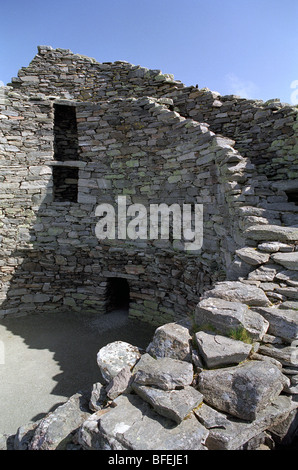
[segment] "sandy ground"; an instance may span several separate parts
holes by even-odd
[[[71,313],[59,313],[39,314],[11,319],[0,320],[0,434],[15,434],[19,426],[39,420],[51,410],[55,408],[73,394],[80,390],[91,389],[92,384],[101,380],[99,369],[96,360],[96,356],[99,349],[110,342],[118,340],[126,341],[141,348],[146,348],[153,335],[155,328],[146,324],[130,321],[125,311],[116,311],[100,317],[86,317]]]

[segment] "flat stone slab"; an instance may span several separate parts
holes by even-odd
[[[176,323],[169,323],[157,328],[153,337],[152,341],[149,345],[146,351],[148,353],[155,357],[169,357],[175,359],[191,362],[191,336],[187,327],[185,327]]]
[[[292,342],[298,338],[298,311],[287,309],[283,309],[268,307],[270,308],[262,307],[256,307],[253,309],[263,316],[269,323],[268,334],[280,337],[288,342]]]
[[[196,307],[195,316],[195,321],[198,328],[203,329],[210,329],[209,326],[212,326],[220,334],[229,334],[233,330],[240,328],[245,328],[249,333],[253,339],[261,339],[266,332],[269,326],[268,321],[258,313],[253,311],[245,304],[238,302],[233,302],[214,297],[208,297],[208,298],[201,300]]]
[[[278,265],[274,264],[269,264],[263,265],[248,274],[248,279],[252,281],[273,282],[276,276],[278,268]]]
[[[227,415],[216,410],[205,404],[193,411],[199,420],[209,431],[209,435],[206,442],[209,450],[236,450],[251,439],[267,429],[271,427],[276,426],[280,423],[294,410],[298,408],[298,402],[293,400],[289,396],[281,395],[274,400],[272,404],[268,405],[265,410],[261,411],[253,422],[250,423],[236,418],[232,418]]]
[[[191,386],[187,386],[183,389],[166,391],[158,389],[153,387],[140,385],[141,384],[134,383],[132,387],[135,392],[144,400],[150,404],[155,410],[159,414],[173,420],[174,421],[179,424],[191,411],[203,402],[203,395]]]
[[[213,368],[228,365],[237,364],[245,360],[251,352],[252,346],[241,341],[236,340],[212,333],[200,331],[195,336],[196,341],[199,352],[205,363],[207,368]]]
[[[275,345],[277,346],[267,345],[260,345],[259,352],[263,355],[268,356],[275,359],[279,361],[282,365],[291,367],[292,366],[298,366],[298,345],[288,346],[281,346]]]
[[[206,450],[204,444],[209,432],[197,419],[192,413],[189,418],[184,420],[178,425],[172,421],[156,413],[149,404],[142,400],[138,395],[121,395],[113,402],[116,407],[112,408],[106,413],[100,416],[92,415],[83,425],[80,431],[79,442],[85,449],[114,450]]]
[[[240,249],[236,250],[236,254],[244,261],[249,264],[254,266],[259,265],[265,263],[269,260],[270,255],[266,253],[262,252],[250,247],[245,247]]]
[[[272,260],[290,270],[298,271],[298,251],[294,252],[288,253],[276,253],[271,255]]]
[[[158,387],[163,390],[172,390],[178,387],[183,387],[192,383],[193,379],[193,367],[191,363],[186,362],[166,357],[155,359],[147,353],[141,357],[141,359],[133,370],[134,378],[134,382],[144,385],[150,385]]]
[[[204,371],[199,374],[198,379],[198,390],[203,394],[205,402],[218,410],[223,411],[244,420],[252,421],[257,418],[258,413],[263,410],[276,399],[288,381],[282,373],[279,368],[272,364],[269,365],[263,361],[248,361],[237,366],[228,368]]]
[[[269,300],[263,290],[253,285],[247,284],[237,281],[225,281],[216,283],[213,289],[209,291],[204,294],[204,298],[209,297],[218,297],[225,300],[233,302],[239,302],[244,303],[250,306],[267,306],[271,304]]]
[[[258,240],[270,241],[289,242],[298,241],[298,228],[294,227],[290,227],[273,225],[256,225],[249,228],[245,230],[244,235],[251,239]]]
[[[276,274],[276,278],[286,282],[288,284],[294,286],[298,286],[298,272],[294,270],[285,270]]]
[[[116,341],[108,344],[99,350],[97,354],[97,362],[102,374],[103,378],[108,383],[126,366],[133,367],[140,358],[141,354],[138,348],[126,342],[122,341]]]

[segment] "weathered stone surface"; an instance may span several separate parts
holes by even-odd
[[[93,411],[97,411],[103,408],[104,405],[107,399],[107,396],[105,388],[100,382],[93,384],[89,404],[89,408]]]
[[[287,253],[278,253],[271,255],[272,260],[290,270],[298,271],[298,250],[297,252]]]
[[[285,446],[291,444],[297,434],[298,424],[298,417],[297,406],[298,402],[297,397],[293,397],[293,404],[296,404],[296,408],[292,410],[289,414],[287,412],[283,413],[280,420],[269,427],[268,426],[268,430],[273,437],[274,441]]]
[[[195,334],[195,337],[199,352],[208,368],[220,367],[226,365],[238,364],[240,362],[244,361],[248,356],[253,346],[240,341],[236,340],[212,333],[210,333],[201,331]]]
[[[260,252],[253,248],[249,247],[245,247],[238,250],[236,250],[236,254],[244,261],[249,264],[254,265],[252,266],[259,265],[265,263],[269,260],[269,254]]]
[[[293,270],[285,270],[276,274],[276,279],[278,279],[284,281],[289,285],[298,287],[298,272]]]
[[[80,442],[87,450],[92,442],[92,448],[106,450],[200,450],[205,449],[204,443],[208,435],[207,429],[199,423],[193,415],[178,425],[171,420],[161,416],[151,409],[150,405],[135,395],[125,395],[118,397],[115,401],[116,407],[98,419],[95,416],[93,426],[89,426],[88,434],[81,431],[80,436]]]
[[[251,439],[270,427],[278,427],[281,422],[287,417],[296,411],[298,404],[289,397],[280,395],[272,403],[267,406],[265,410],[259,412],[255,420],[251,422],[247,422],[233,418],[204,404],[195,411],[195,413],[200,422],[209,430],[209,435],[206,442],[209,450],[235,450],[242,446]]]
[[[92,450],[105,450],[105,445],[102,441],[100,431],[98,426],[100,417],[112,410],[112,407],[108,407],[108,408],[100,410],[90,415],[82,424],[79,429],[78,434],[78,442],[82,447],[83,449]],[[122,450],[124,448],[120,447],[118,448]]]
[[[267,362],[267,363],[269,366],[273,364],[275,366],[281,370],[282,372],[282,364],[276,359],[272,357],[261,354],[260,354],[257,352],[253,352],[250,357],[251,360],[254,360]]]
[[[271,304],[271,303],[265,294],[263,290],[253,285],[247,284],[241,282],[235,281],[226,281],[222,282],[218,282],[212,290],[205,293],[204,297],[218,297],[225,300],[233,302],[241,302],[246,304],[250,306],[267,306]]]
[[[133,346],[126,342],[122,341],[117,341],[108,344],[100,349],[97,355],[97,362],[100,368],[103,378],[109,383],[112,378],[116,376],[122,369],[123,367],[128,366],[132,368],[141,356],[139,349],[137,347]]]
[[[147,352],[142,357],[133,371],[134,375],[134,381],[139,384],[156,386],[164,390],[172,390],[178,387],[183,387],[192,383],[193,377],[193,367],[191,363],[166,357],[157,359],[153,359]]]
[[[298,240],[298,228],[274,225],[257,225],[249,228],[245,231],[245,235],[249,238],[256,240],[274,241],[285,242],[285,243],[289,242],[293,242]]]
[[[29,445],[34,435],[35,430],[38,425],[40,421],[33,423],[29,423],[18,428],[14,438],[14,450],[28,450]]]
[[[203,329],[203,327],[210,325],[216,329],[219,333],[228,334],[233,330],[241,327],[246,329],[254,339],[260,339],[267,331],[269,324],[259,313],[251,311],[248,306],[239,302],[232,302],[214,297],[208,297],[208,298],[201,300],[196,307],[195,316],[195,321],[198,327]]]
[[[265,242],[258,245],[258,249],[264,252],[269,253],[274,253],[279,251],[284,252],[292,251],[293,249],[291,245],[279,242],[269,242],[267,243]]]
[[[132,374],[131,369],[129,366],[125,366],[111,381],[106,388],[106,393],[109,398],[113,400],[119,396],[121,394],[128,391],[130,387],[130,385],[132,381]]]
[[[152,406],[158,414],[159,414],[174,421],[179,424],[192,410],[202,403],[203,399],[203,395],[190,385],[180,390],[171,390],[167,391],[152,387],[133,383],[133,389],[138,395]]]
[[[261,361],[249,361],[234,367],[200,372],[198,379],[198,390],[203,394],[205,402],[219,410],[226,412],[241,419],[251,421],[257,418],[258,413],[263,410],[276,399],[284,387],[286,380],[282,373],[276,366],[272,365],[270,367],[265,363]]]
[[[70,398],[66,403],[58,407],[54,412],[50,413],[44,418],[40,422],[36,429],[29,446],[29,450],[61,450],[65,449],[68,443],[72,440],[74,435],[82,424],[90,415],[90,411],[88,405],[89,400],[83,394],[77,393]]]
[[[285,386],[284,388],[284,392],[293,395],[298,395],[298,375],[290,375],[289,377],[290,383]]]
[[[248,278],[249,280],[254,281],[271,282],[275,279],[277,272],[278,266],[274,264],[265,264],[267,265],[262,265],[262,266],[249,273]]]
[[[154,336],[146,351],[154,357],[169,357],[175,359],[187,361],[191,362],[191,336],[187,327],[185,327],[176,323],[168,323],[156,329]]]
[[[277,346],[269,345],[261,345],[259,351],[262,354],[273,358],[279,361],[282,365],[289,366],[298,366],[298,348],[296,344],[292,346],[283,346],[275,345]],[[297,343],[297,341],[294,342]]]
[[[290,300],[292,301],[285,301],[281,304],[280,304],[279,308],[284,309],[288,309],[298,311],[298,301]]]
[[[289,342],[290,342],[298,338],[298,312],[294,310],[285,310],[277,308],[271,307],[268,308],[264,307],[255,307],[254,310],[261,314],[269,323],[268,333],[273,335],[278,336]]]

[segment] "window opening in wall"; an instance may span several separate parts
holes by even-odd
[[[78,137],[76,117],[76,110],[75,106],[69,106],[54,104],[54,159],[58,161],[74,161],[78,160]]]
[[[53,166],[53,186],[54,202],[77,202],[78,196],[78,168],[63,166]]]
[[[298,204],[298,189],[290,191],[286,191],[286,192],[288,199],[289,202],[294,202],[297,206]]]
[[[128,312],[129,308],[130,296],[130,292],[129,285],[127,279],[123,278],[109,278],[107,288],[107,311],[118,310],[124,310]]]

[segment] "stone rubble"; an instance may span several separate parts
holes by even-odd
[[[184,327],[171,323],[162,326],[162,336],[158,327],[151,341],[159,351],[163,351],[163,356],[155,358],[145,351],[130,365],[121,365],[122,369],[107,382],[94,384],[92,390],[78,393],[38,422],[29,424],[18,429],[14,438],[13,449],[18,450],[54,450],[59,449],[74,450],[78,449],[91,450],[230,450],[273,448],[284,443],[290,444],[298,434],[298,391],[297,386],[298,366],[289,363],[288,346],[282,345],[288,352],[276,356],[273,362],[266,355],[269,347],[255,342],[251,344],[203,330],[195,332],[189,327],[188,332],[192,339],[188,344],[192,351],[197,351],[204,367],[197,367],[193,361],[173,359],[169,348],[169,357],[165,352],[169,342],[173,340],[173,329],[177,344],[185,344],[186,332]],[[120,351],[135,351],[135,346],[125,344],[125,348],[117,341],[102,348],[99,352],[102,358],[108,349],[104,362],[99,364],[99,372],[106,372],[109,360],[112,369]],[[254,349],[261,351],[255,359]],[[114,358],[110,352],[114,350]]]

